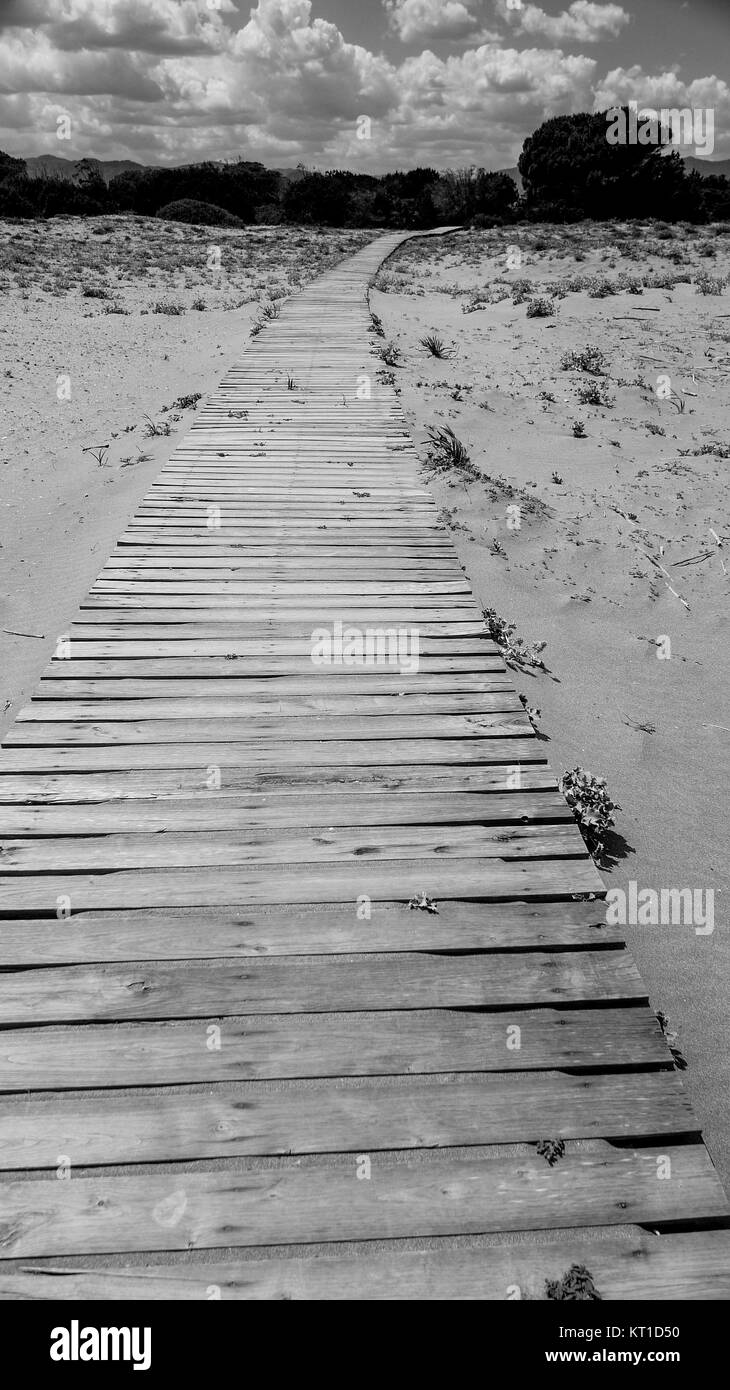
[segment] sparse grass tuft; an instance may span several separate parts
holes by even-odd
[[[444,474],[453,471],[474,480],[480,476],[464,444],[459,440],[450,426],[429,426],[427,430],[429,446],[427,454],[427,464],[434,472]]]
[[[434,357],[440,359],[448,359],[454,356],[454,349],[446,347],[442,340],[434,334],[429,334],[420,340],[421,345]]]

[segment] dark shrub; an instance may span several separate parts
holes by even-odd
[[[224,209],[214,205],[189,199],[183,199],[167,204],[158,211],[157,218],[195,225],[241,228],[244,224],[240,219]]]

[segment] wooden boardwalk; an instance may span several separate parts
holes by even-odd
[[[394,392],[381,375],[366,297],[368,279],[402,236],[379,239],[288,302],[230,371],[145,498],[7,738],[0,759],[0,1087],[0,1296],[5,1297],[320,1299],[545,1297],[545,1282],[582,1263],[606,1299],[729,1297],[727,1203],[640,978],[617,932],[605,925],[601,882],[547,764],[435,510]],[[311,633],[337,625],[419,630],[419,666],[313,664]],[[413,894],[434,900],[439,911],[407,907]],[[540,1141],[564,1141],[550,1164]]]

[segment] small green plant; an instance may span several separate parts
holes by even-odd
[[[604,381],[593,380],[581,384],[578,388],[577,393],[578,402],[582,404],[609,408],[614,405],[614,399],[610,394]]]
[[[268,301],[264,301],[259,304],[259,311],[264,320],[274,320],[280,317],[280,305],[273,299]]]
[[[541,655],[546,646],[545,642],[536,643],[528,647],[523,639],[517,636],[515,624],[507,621],[491,608],[485,608],[483,612],[488,635],[500,648],[506,664],[514,669],[524,670],[530,668],[547,669]]]
[[[537,1145],[537,1152],[538,1156],[544,1157],[549,1166],[554,1166],[565,1153],[565,1142],[561,1139],[549,1139],[539,1141]]]
[[[606,374],[608,367],[608,361],[602,350],[597,345],[587,344],[583,349],[566,351],[561,358],[561,370],[579,370],[594,376],[601,376]]]
[[[424,891],[416,894],[409,900],[408,905],[409,909],[414,910],[422,910],[434,914],[438,914],[438,905]]]
[[[579,419],[573,420],[572,429],[572,433],[575,438],[582,439],[587,438],[586,434],[585,423]]]
[[[454,348],[447,348],[441,339],[434,334],[429,334],[420,340],[421,345],[434,357],[440,359],[447,359],[453,357],[454,353]]]
[[[206,304],[205,300],[201,297],[197,297],[192,303],[191,308],[195,311],[201,312],[206,310]]]
[[[88,284],[82,288],[82,296],[86,298],[105,300],[111,297],[109,289],[102,285]]]
[[[435,473],[447,473],[454,470],[466,477],[477,478],[479,474],[465,446],[457,437],[450,426],[428,426],[427,430],[429,445],[427,453],[427,464]]]
[[[623,271],[619,274],[618,281],[619,288],[623,291],[638,296],[643,295],[643,282],[640,276]]]
[[[595,276],[588,279],[587,286],[589,297],[596,299],[613,296],[617,291],[617,286],[607,278],[599,276]]]
[[[519,698],[524,710],[527,715],[534,730],[538,733],[539,727],[539,723],[541,716],[541,709],[530,705],[528,699],[524,694],[520,693]]]
[[[556,312],[554,300],[546,296],[539,296],[530,300],[527,305],[526,314],[528,318],[540,318],[554,316]]]
[[[697,293],[708,296],[719,296],[723,293],[724,281],[721,277],[715,277],[711,276],[706,272],[702,272],[695,277],[695,288]]]
[[[193,393],[178,398],[173,404],[173,409],[196,409],[198,401],[202,398],[201,393]]]
[[[554,484],[559,485],[563,485],[563,477],[557,471],[553,471],[551,475],[551,480]]]
[[[293,375],[289,373],[287,375],[287,391],[294,391],[298,389],[296,381]]]
[[[606,833],[614,824],[614,812],[621,809],[618,803],[614,803],[608,793],[606,780],[592,774],[578,766],[563,775],[559,784],[561,792],[574,814],[590,854],[600,862],[604,853]]]
[[[89,446],[82,449],[82,453],[89,453],[100,467],[104,467],[107,461],[110,446],[106,443],[98,446]]]
[[[681,1050],[678,1035],[672,1026],[669,1017],[661,1010],[656,1010],[655,1015],[660,1025],[663,1035],[672,1054],[675,1065],[679,1070],[687,1069],[687,1061]]]
[[[652,421],[645,422],[645,427],[652,435],[665,436],[666,432],[664,428]]]
[[[556,399],[553,393],[546,390],[541,390],[538,395],[538,399],[539,399],[547,403],[555,403]]]
[[[147,438],[169,436],[173,430],[170,421],[160,421],[156,422],[147,414],[144,416],[145,424],[142,437]]]
[[[371,310],[372,331],[379,337],[384,338],[385,336],[385,331],[381,319],[375,312]]]
[[[517,305],[521,303],[533,293],[533,284],[528,278],[517,278],[511,285],[513,303]]]
[[[388,367],[396,367],[400,365],[401,359],[400,349],[391,341],[378,350],[377,355]]]
[[[184,314],[185,310],[184,306],[169,300],[156,301],[152,308],[152,313],[169,316],[179,316]]]
[[[592,1276],[584,1265],[573,1264],[564,1276],[557,1280],[545,1280],[546,1298],[550,1300],[571,1300],[576,1301],[601,1300],[602,1296],[597,1289]]]

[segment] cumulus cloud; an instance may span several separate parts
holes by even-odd
[[[501,17],[509,21],[518,33],[533,36],[543,36],[555,43],[570,41],[593,42],[617,36],[623,27],[630,22],[630,16],[621,5],[613,3],[595,3],[591,0],[574,0],[565,11],[556,16],[549,15],[536,4],[523,4],[518,8],[509,7],[507,0],[496,0],[496,8]]]
[[[0,45],[0,94],[44,92],[83,95],[109,95],[142,102],[156,101],[162,98],[161,89],[151,76],[133,60],[132,55],[115,50],[102,54],[85,51],[73,54],[58,50],[47,35],[29,30],[20,30],[6,35]]]
[[[240,156],[286,166],[302,160],[324,167],[349,166],[372,172],[422,163],[442,167],[474,162],[496,167],[514,164],[525,136],[551,114],[603,108],[630,97],[652,105],[697,104],[728,109],[728,87],[718,78],[701,78],[686,85],[673,73],[647,78],[639,68],[617,68],[599,81],[596,60],[584,53],[566,53],[559,45],[519,47],[474,37],[444,58],[426,47],[399,60],[348,41],[336,24],[314,15],[311,0],[261,0],[243,14],[227,0],[209,10],[203,0],[7,0],[2,15],[13,17],[0,42],[0,148],[19,154],[48,152],[170,163]],[[62,110],[72,117],[73,142],[56,145],[56,117]],[[428,0],[409,5],[400,0],[401,16],[436,13]],[[359,139],[358,116],[371,117],[371,139]],[[618,6],[581,6],[579,0],[566,13],[613,9]],[[72,45],[61,15],[77,25]],[[466,0],[464,11],[476,10],[476,0]],[[442,16],[449,5],[438,0]]]
[[[404,43],[408,43],[421,39],[459,37],[476,29],[476,19],[461,0],[382,0],[388,14],[390,27]]]
[[[730,87],[725,80],[714,75],[698,78],[685,83],[674,69],[653,75],[645,73],[639,64],[627,68],[618,67],[609,72],[595,90],[594,109],[599,111],[635,101],[640,110],[646,108],[657,111],[664,109],[674,110],[713,111],[714,129],[717,133],[730,129]]]
[[[8,0],[2,11],[2,27],[33,28],[42,26],[45,34],[57,48],[72,51],[121,48],[127,51],[160,55],[181,52],[192,54],[221,49],[231,35],[223,16],[238,13],[232,0],[216,0],[215,7],[209,9],[204,0]]]

